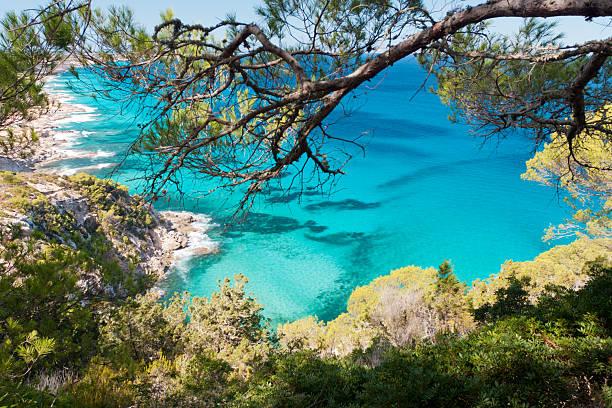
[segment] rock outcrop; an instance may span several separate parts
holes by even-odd
[[[214,250],[213,245],[201,245],[210,241],[196,237],[206,237],[204,229],[196,215],[186,212],[175,212],[159,213],[139,195],[130,195],[127,187],[113,181],[84,174],[69,176],[60,176],[37,173],[0,172],[0,199],[3,205],[0,214],[0,225],[6,228],[12,225],[20,225],[22,236],[43,236],[44,241],[91,253],[112,264],[123,276],[113,282],[106,282],[101,273],[83,273],[80,277],[82,286],[87,290],[121,296],[125,294],[124,281],[137,279],[149,286],[161,279],[173,263],[176,252],[187,248],[196,241],[200,248],[194,248],[194,254],[203,254]]]

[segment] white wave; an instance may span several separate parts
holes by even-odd
[[[81,132],[77,131],[56,131],[52,133],[55,140],[64,142],[65,144],[69,143],[73,143],[79,136]]]
[[[60,155],[62,159],[79,158],[91,157],[91,155],[95,153],[89,151],[77,149],[70,149],[54,148],[55,152]]]
[[[89,170],[99,170],[101,169],[110,167],[114,165],[114,163],[102,163],[94,165],[72,168],[67,168],[57,171],[58,174],[63,175],[72,175],[81,172],[85,172]]]
[[[115,153],[101,150],[97,150],[92,157],[95,158],[107,157],[111,157],[115,155]]]
[[[61,104],[68,104],[72,106],[76,109],[85,113],[92,113],[98,109],[88,105],[76,103],[74,102],[76,98],[74,94],[65,90],[57,89],[54,84],[46,90],[53,95],[54,99],[58,101]],[[47,85],[44,86],[47,88]]]
[[[207,232],[210,228],[217,225],[213,223],[211,218],[203,214],[198,214],[185,211],[180,212],[174,212],[177,213],[190,215],[196,220],[190,224],[194,230],[188,233],[188,243],[186,247],[175,251],[174,256],[177,262],[185,261],[195,256],[212,252],[218,248],[218,243],[210,238]]]
[[[116,153],[101,150],[95,151],[91,151],[80,149],[64,148],[58,147],[54,148],[55,153],[61,156],[61,159],[80,158],[86,158],[91,159],[112,157]]]
[[[54,81],[52,82],[48,82],[43,86],[43,90],[50,93],[55,93],[59,92],[59,89],[60,85],[58,82]]]
[[[62,81],[58,77],[54,76],[49,76],[46,80],[44,84],[43,89],[48,90],[46,89],[55,90],[57,87],[62,85]]]
[[[72,101],[74,101],[74,96],[68,93],[57,91],[58,92],[52,91],[50,91],[58,102],[61,104],[72,104]]]
[[[55,153],[60,155],[65,158],[73,158],[80,157],[84,154],[88,154],[92,153],[83,150],[75,149],[73,147],[80,136],[80,132],[76,131],[58,131],[52,133],[55,143],[51,148]]]
[[[81,110],[85,113],[92,113],[97,111],[97,108],[82,104],[73,104],[75,103],[71,104],[76,107],[80,110]],[[99,116],[99,115],[100,114],[96,115]]]
[[[59,119],[53,123],[57,124],[78,123],[93,121],[99,116],[101,116],[100,114],[84,113],[75,113],[65,118]]]

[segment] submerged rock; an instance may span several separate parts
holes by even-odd
[[[353,211],[358,210],[363,210],[374,209],[380,207],[382,203],[376,202],[369,203],[358,200],[352,199],[347,199],[340,201],[324,201],[317,203],[308,205],[303,208],[309,211],[315,211],[332,210],[336,211],[349,210]]]

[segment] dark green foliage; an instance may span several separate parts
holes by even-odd
[[[97,331],[94,317],[90,308],[86,307],[83,303],[86,299],[77,284],[79,270],[82,260],[76,251],[52,244],[42,248],[36,239],[23,237],[17,228],[12,231],[3,231],[2,240],[3,251],[0,269],[0,368],[0,380],[27,380],[39,370],[52,367],[72,366],[88,360],[97,350]]]
[[[246,390],[243,395],[236,396],[233,406],[258,407],[268,406],[299,407],[309,406],[316,407],[357,406],[358,396],[364,392],[364,386],[369,377],[368,370],[348,360],[330,359],[323,359],[310,352],[301,352],[293,354],[280,354],[270,362],[266,370],[253,377],[245,386]]]
[[[102,228],[115,229],[119,226],[140,234],[146,228],[155,227],[156,223],[147,210],[147,204],[142,197],[136,195],[132,197],[129,193],[129,188],[114,181],[109,179],[102,179],[82,173],[70,177],[70,179],[81,193],[87,198],[91,207],[98,212],[99,217],[103,223]]]
[[[593,264],[590,274],[593,278],[579,291],[553,289],[539,299],[536,306],[526,307],[525,282],[515,281],[506,290],[497,292],[497,302],[489,307],[488,323],[466,336],[449,335],[439,338],[435,344],[425,342],[407,347],[380,347],[376,343],[370,350],[355,352],[346,358],[322,357],[312,352],[289,353],[275,348],[261,323],[260,307],[243,292],[244,279],[240,276],[233,286],[226,280],[212,297],[194,302],[188,312],[189,297],[183,296],[163,305],[154,294],[130,299],[107,315],[102,332],[86,350],[101,348],[102,356],[82,363],[87,366],[75,383],[66,386],[58,396],[56,406],[113,407],[190,407],[213,406],[253,407],[499,407],[604,406],[610,392],[605,385],[611,373],[612,341],[609,336],[612,269]],[[41,299],[60,305],[53,325],[43,316],[19,306],[16,300],[0,309],[13,310],[20,320],[19,325],[6,317],[3,321],[8,333],[0,350],[1,361],[16,374],[59,363],[82,337],[72,337],[88,320],[69,299],[61,298],[63,291],[51,285],[51,294]],[[50,396],[12,376],[3,377],[0,387],[5,393],[3,403],[14,403],[19,406],[47,406]],[[44,278],[48,269],[60,286],[72,290],[72,281],[58,272],[54,262],[41,269]],[[40,284],[31,284],[17,292],[32,305],[38,304],[31,293],[41,294]],[[17,360],[9,358],[11,345],[20,343],[32,346]],[[448,268],[440,268],[440,285],[453,281]],[[10,299],[14,299],[13,289],[4,287]],[[63,326],[73,327],[72,333],[61,332]]]
[[[593,334],[609,336],[612,328],[612,268],[598,262],[589,262],[587,267],[589,279],[582,290],[576,291],[559,286],[549,286],[545,294],[541,295],[536,306],[530,303],[528,290],[530,283],[528,278],[516,279],[511,276],[508,287],[499,289],[495,293],[497,301],[492,304],[487,303],[474,311],[475,318],[482,322],[490,322],[506,317],[520,315],[532,316],[543,322],[554,321],[577,334],[597,328],[604,331]]]
[[[438,267],[438,275],[435,284],[435,292],[436,296],[438,296],[446,294],[451,296],[455,295],[461,291],[466,289],[465,283],[459,281],[453,271],[453,267],[447,259]]]
[[[518,279],[514,277],[509,277],[509,286],[498,289],[495,293],[496,301],[493,305],[486,303],[482,306],[474,310],[474,316],[477,321],[484,322],[489,322],[497,319],[514,315],[524,311],[530,307],[529,298],[529,292],[524,288],[529,287],[529,278]]]
[[[75,376],[100,350],[100,339],[98,315],[105,310],[102,296],[84,291],[77,283],[82,273],[100,267],[89,251],[79,251],[63,245],[41,241],[42,234],[34,233],[28,239],[16,228],[9,232],[5,231],[1,243],[3,248],[0,269],[0,406],[31,407],[50,407],[56,397],[38,387],[40,375],[59,376],[58,371],[67,370]],[[54,406],[76,406],[70,404],[64,405],[57,401]],[[57,381],[60,387],[65,385],[61,379]],[[108,275],[108,271],[102,270],[102,276]]]
[[[0,380],[0,407],[5,408],[45,408],[53,406],[60,408],[69,406],[60,403],[60,405],[57,404],[53,405],[55,398],[53,395],[22,383],[6,382]]]
[[[606,266],[599,263],[590,263],[589,268],[590,279],[581,290],[575,291],[559,287],[551,288],[549,292],[541,298],[532,314],[541,321],[555,321],[576,335],[610,337],[612,333],[612,266]]]
[[[342,360],[321,358],[305,352],[278,356],[271,365],[270,371],[259,375],[246,384],[249,390],[243,399],[238,399],[236,406],[300,406],[323,407],[333,406],[386,407],[472,407],[529,406],[546,407],[559,406],[565,402],[589,403],[596,389],[600,390],[610,372],[609,359],[612,355],[612,341],[595,337],[575,339],[530,318],[520,317],[507,319],[481,329],[466,338],[452,339],[445,343],[419,346],[411,349],[392,349],[385,355],[383,363],[372,369],[365,368],[353,358]]]
[[[36,80],[35,74],[23,76],[21,73],[29,69],[32,62],[29,56],[23,54],[10,52],[5,48],[11,44],[4,45],[0,44],[0,90],[5,97],[0,99],[0,125],[6,124],[12,121],[13,117],[26,117],[30,108],[35,107],[45,107],[48,102],[47,98],[42,92],[42,86]],[[10,30],[18,21],[9,21],[5,20],[3,30]]]
[[[118,356],[122,358],[126,356],[137,361],[154,361],[162,353],[167,356],[176,356],[182,351],[181,334],[185,329],[186,318],[184,310],[187,299],[183,298],[174,298],[172,305],[165,307],[159,301],[159,297],[152,293],[127,299],[111,310],[106,317],[102,332],[103,348],[104,353],[109,357]],[[171,310],[173,316],[168,315]]]
[[[46,43],[60,50],[69,50],[69,47],[75,43],[75,21],[69,17],[71,17],[69,13],[64,13],[59,5],[54,5],[46,10],[43,16],[43,33]]]

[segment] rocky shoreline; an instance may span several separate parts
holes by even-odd
[[[34,119],[21,123],[17,123],[11,127],[15,133],[34,131],[38,139],[28,147],[33,151],[25,157],[16,154],[14,155],[0,156],[0,170],[30,172],[41,170],[53,162],[76,156],[67,154],[66,148],[70,146],[69,132],[58,131],[58,122],[69,120],[72,116],[82,114],[91,114],[92,111],[81,105],[73,104],[61,99],[52,92],[48,92],[49,106],[43,111],[34,112]],[[84,152],[79,157],[86,157],[92,152]],[[8,132],[2,131],[0,136],[6,136]]]
[[[100,214],[95,214],[88,202],[88,197],[65,180],[70,180],[52,169],[54,162],[70,158],[84,158],[91,157],[97,153],[69,149],[71,145],[70,132],[58,131],[59,123],[70,120],[75,116],[93,114],[94,110],[85,106],[71,103],[52,91],[48,91],[49,108],[32,120],[16,126],[16,131],[32,129],[36,132],[37,138],[32,147],[32,153],[25,157],[0,154],[0,171],[11,172],[19,177],[25,185],[34,190],[31,194],[41,194],[61,212],[66,212],[74,218],[75,228],[87,231],[101,224]],[[207,237],[208,220],[205,216],[187,212],[159,212],[139,197],[127,195],[131,198],[121,198],[126,202],[138,202],[153,221],[151,226],[131,234],[121,234],[122,238],[111,237],[106,234],[117,250],[118,258],[122,259],[122,268],[133,267],[138,274],[152,276],[157,281],[163,278],[174,262],[187,256],[205,255],[216,251],[216,245]],[[23,212],[7,210],[0,218],[0,225],[16,223],[21,224],[26,231],[37,227],[30,214]],[[127,264],[129,258],[127,248],[122,250],[123,246],[137,250],[140,262],[134,267]],[[89,280],[88,286],[96,286],[95,280]]]
[[[79,251],[102,254],[103,259],[118,266],[126,280],[131,276],[145,278],[149,286],[164,278],[170,267],[187,253],[191,256],[207,254],[216,251],[216,244],[206,236],[206,228],[209,224],[201,216],[187,212],[158,212],[140,196],[128,194],[128,188],[111,180],[105,180],[84,174],[65,176],[23,172],[19,173],[2,171],[0,177],[2,210],[0,214],[0,228],[18,224],[23,238],[44,236],[42,243],[53,243]],[[88,291],[122,295],[125,285],[109,285],[101,274],[95,271],[84,273],[80,278],[81,285]]]

